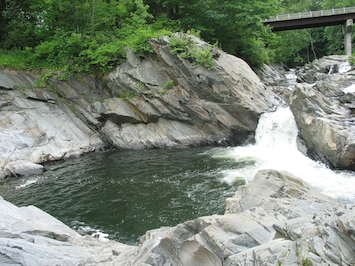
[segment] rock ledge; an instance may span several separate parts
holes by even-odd
[[[185,222],[174,227],[164,227],[149,231],[142,237],[139,246],[129,246],[111,241],[104,242],[80,235],[49,215],[32,206],[19,208],[1,199],[0,204],[1,217],[0,224],[0,247],[2,255],[0,259],[0,264],[47,265],[171,265],[251,265],[255,264],[270,265],[303,265],[311,263],[315,265],[355,265],[355,204],[343,205],[333,199],[313,191],[304,181],[287,173],[270,170],[264,170],[257,173],[250,185],[240,187],[233,198],[226,199],[226,213],[222,215],[212,215]]]

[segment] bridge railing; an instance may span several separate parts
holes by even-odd
[[[355,13],[355,7],[346,7],[342,8],[326,10],[315,11],[303,12],[288,14],[278,15],[266,20],[267,21],[278,21],[291,20],[308,18],[317,17],[328,16],[345,14],[350,13]]]

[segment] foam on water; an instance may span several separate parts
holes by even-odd
[[[280,108],[276,112],[264,114],[260,119],[256,133],[256,141],[255,145],[250,145],[216,150],[214,156],[221,157],[230,157],[241,163],[242,167],[235,169],[222,171],[224,182],[232,183],[237,178],[244,178],[247,182],[251,181],[257,172],[262,169],[273,169],[283,171],[287,171],[301,178],[320,191],[330,196],[338,198],[342,200],[355,202],[355,173],[350,171],[333,171],[323,164],[312,160],[299,151],[297,147],[297,138],[298,130],[292,114],[289,108]]]
[[[342,89],[343,92],[346,93],[355,93],[355,84],[353,84],[347,87]]]
[[[85,235],[90,235],[93,237],[98,238],[98,240],[104,242],[108,242],[109,240],[109,234],[104,233],[99,229],[95,229],[87,225],[80,221],[73,221],[72,224],[73,228],[77,230],[80,234]]]
[[[33,178],[25,180],[22,184],[16,186],[15,189],[19,189],[27,187],[33,184],[37,183],[38,179],[39,178]]]

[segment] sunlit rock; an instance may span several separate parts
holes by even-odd
[[[293,92],[290,99],[290,107],[294,115],[299,130],[299,134],[307,146],[309,155],[330,165],[335,168],[355,170],[355,124],[353,108],[355,104],[355,98],[354,94],[348,96],[346,101],[343,93],[339,87],[335,87],[331,96],[317,87],[309,87],[298,85]],[[343,95],[341,96],[333,96],[335,95]]]
[[[183,58],[176,54],[172,54],[168,44],[170,38],[166,36],[150,41],[155,53],[145,58],[137,58],[132,52],[128,50],[128,60],[116,68],[104,81],[115,96],[126,97],[121,105],[121,109],[116,108],[116,113],[108,110],[102,115],[109,119],[104,126],[105,137],[121,149],[128,148],[135,148],[148,147],[180,146],[222,142],[240,143],[255,131],[259,117],[263,113],[274,109],[280,102],[279,98],[263,85],[259,78],[243,60],[227,54],[192,36],[183,35],[184,38],[188,38],[199,47],[204,48],[209,47],[214,56],[212,69],[208,69]],[[117,119],[124,105],[131,109],[130,119],[137,115],[143,121],[126,121],[127,119]],[[170,124],[174,121],[180,124],[179,128],[167,131],[162,124]],[[136,137],[139,131],[139,141],[133,142],[125,138],[126,134]],[[115,127],[125,134],[117,134],[116,130],[112,131],[107,129]],[[107,103],[118,100],[107,99],[105,107],[107,108]],[[153,139],[162,139],[159,141],[151,141],[150,136],[154,135]],[[113,121],[116,126],[110,125]],[[148,130],[149,135],[143,131]]]

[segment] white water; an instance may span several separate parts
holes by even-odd
[[[287,171],[301,178],[317,189],[318,191],[341,200],[355,202],[355,172],[347,171],[335,171],[331,170],[321,163],[311,160],[298,150],[296,141],[298,130],[292,114],[289,108],[280,108],[276,112],[264,114],[260,119],[256,133],[256,141],[255,145],[250,145],[225,149],[215,149],[215,156],[232,158],[241,163],[243,167],[222,172],[224,182],[232,183],[237,178],[244,178],[247,182],[251,181],[257,172],[262,169],[271,169]]]
[[[348,93],[355,93],[355,84],[353,84],[347,87],[342,89],[343,92],[347,94]]]
[[[15,189],[19,189],[24,188],[33,184],[37,183],[38,179],[38,178],[35,177],[35,178],[28,179],[24,180],[22,184],[16,186]]]

